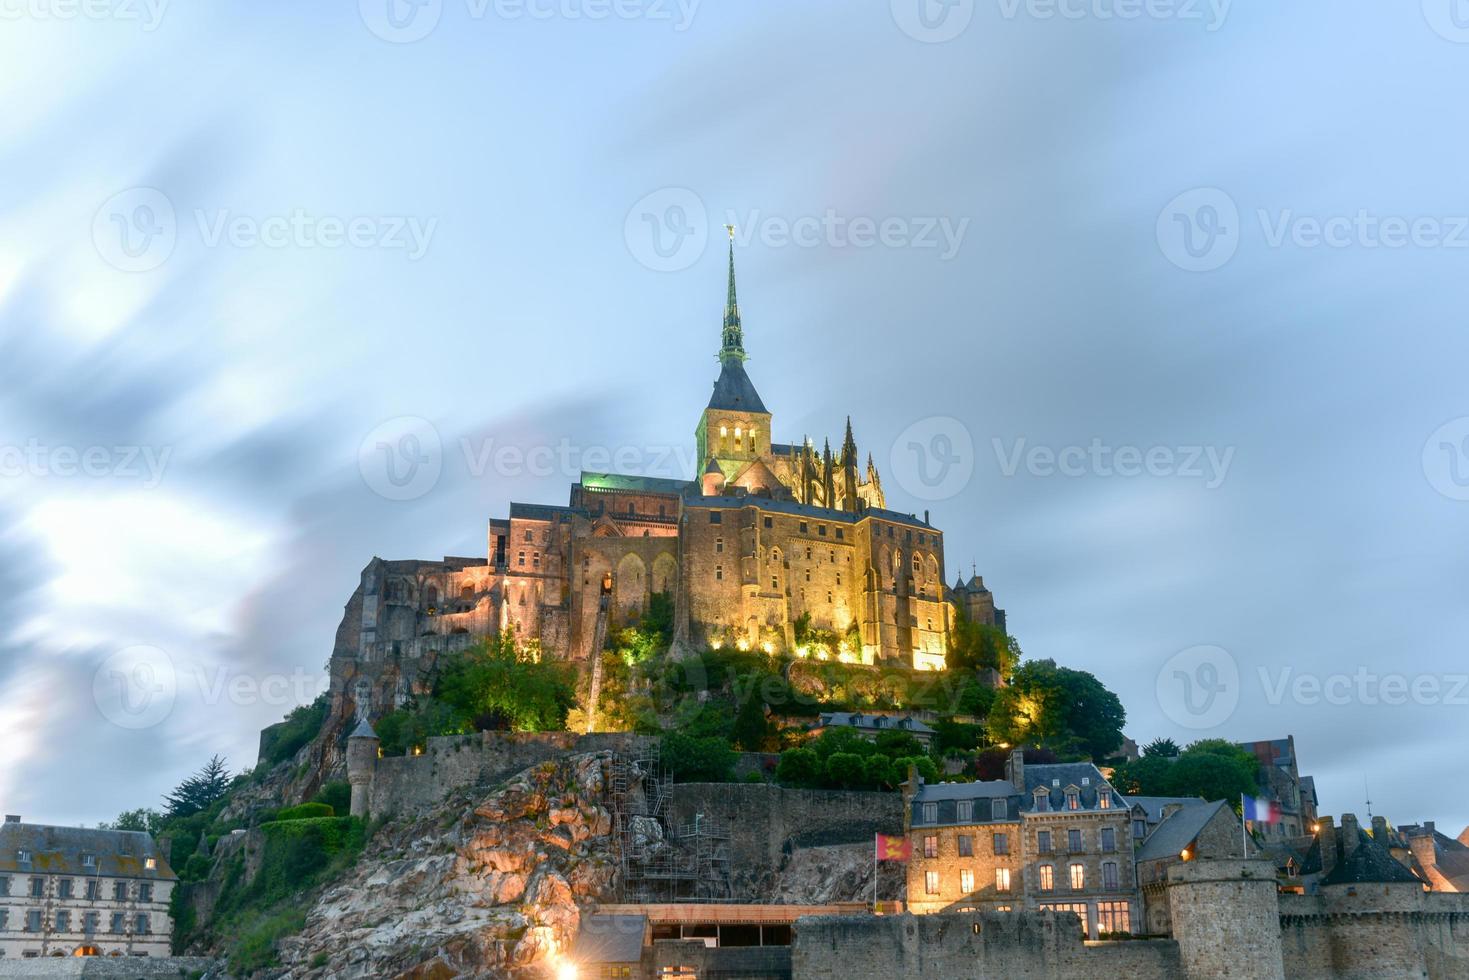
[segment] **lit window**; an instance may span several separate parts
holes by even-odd
[[[1080,891],[1085,889],[1085,869],[1083,865],[1079,863],[1072,863],[1069,867],[1070,888],[1075,891]]]
[[[1046,892],[1054,891],[1054,867],[1048,864],[1044,864],[1039,867],[1039,880],[1040,890]]]
[[[1009,892],[1011,885],[1011,877],[1009,868],[996,868],[996,890],[1002,892]]]
[[[1076,811],[1080,808],[1079,794],[1075,792],[1068,792],[1066,795],[1066,805],[1068,810]]]
[[[1101,809],[1110,809],[1112,805],[1112,801],[1111,794],[1109,790],[1104,789],[1099,791],[1098,796],[1098,807]]]
[[[929,895],[938,895],[940,890],[939,881],[939,873],[936,871],[927,871],[925,874],[925,893]]]
[[[719,435],[724,438],[728,434],[726,426],[720,426]]]
[[[938,837],[935,835],[929,835],[924,837],[923,846],[923,856],[930,859],[938,857]]]
[[[1099,931],[1103,933],[1131,933],[1129,902],[1100,902],[1097,906]]]
[[[974,878],[973,871],[968,869],[962,869],[960,875],[961,890],[966,896],[974,891]]]

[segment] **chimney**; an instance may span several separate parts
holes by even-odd
[[[1322,871],[1323,875],[1327,874],[1337,865],[1337,831],[1334,825],[1333,818],[1329,816],[1321,816],[1318,821],[1318,837],[1320,848]]]
[[[1372,836],[1375,841],[1384,847],[1388,846],[1388,834],[1387,821],[1385,816],[1374,816],[1372,819]]]
[[[1423,826],[1424,830],[1429,837],[1433,836],[1436,832],[1434,821],[1424,821]]]
[[[1016,748],[1011,751],[1005,767],[1006,776],[1016,791],[1023,794],[1025,790],[1023,748]]]
[[[1184,805],[1180,803],[1167,803],[1161,809],[1161,819],[1165,820],[1181,810],[1182,810]]]
[[[171,848],[172,838],[168,837],[163,837],[156,840],[159,850],[165,861],[171,862]]]
[[[18,824],[22,822],[22,819],[20,815],[5,814],[4,819],[4,823],[9,824]]]
[[[1342,817],[1341,827],[1339,836],[1340,856],[1342,860],[1346,860],[1353,854],[1360,844],[1360,828],[1356,815],[1351,813],[1344,813]]]

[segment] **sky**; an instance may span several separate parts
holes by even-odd
[[[1322,809],[1465,827],[1469,694],[1465,587],[1469,567],[1468,198],[1464,195],[1469,19],[1454,1],[938,0],[780,5],[689,0],[269,0],[246,7],[145,0],[0,0],[0,770],[0,809],[36,822],[93,823],[150,804],[217,752],[237,770],[254,765],[259,730],[318,693],[342,608],[369,559],[484,555],[486,521],[515,501],[562,503],[579,468],[692,477],[693,430],[716,373],[728,224],[733,224],[748,364],[781,441],[840,436],[846,416],[882,471],[890,508],[931,515],[946,536],[949,581],[978,569],[1027,655],[1091,671],[1124,700],[1132,738],[1295,738],[1301,771],[1315,776]]]

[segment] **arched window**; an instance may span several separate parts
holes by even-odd
[[[464,585],[461,590],[461,599],[467,600],[472,598],[473,594],[473,588],[469,585]]]
[[[428,606],[437,606],[439,599],[439,592],[436,586],[430,584],[425,592],[425,601]]]
[[[920,556],[916,553],[912,557],[912,570],[915,578],[921,578],[921,569],[922,569]]]

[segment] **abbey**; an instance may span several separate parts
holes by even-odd
[[[775,420],[748,374],[731,244],[718,376],[693,432],[701,469],[690,481],[584,471],[563,505],[511,503],[508,516],[489,520],[485,558],[445,558],[442,562],[373,560],[365,569],[338,633],[332,668],[336,691],[367,680],[377,709],[411,694],[415,679],[441,651],[461,648],[509,626],[554,656],[582,659],[601,647],[606,629],[637,621],[658,592],[673,600],[675,651],[727,644],[801,656],[831,656],[855,663],[942,670],[956,611],[1003,626],[1003,615],[978,577],[945,594],[943,533],[921,517],[887,510],[881,479],[870,453],[861,459],[849,420],[838,450],[825,441],[775,442]]]

